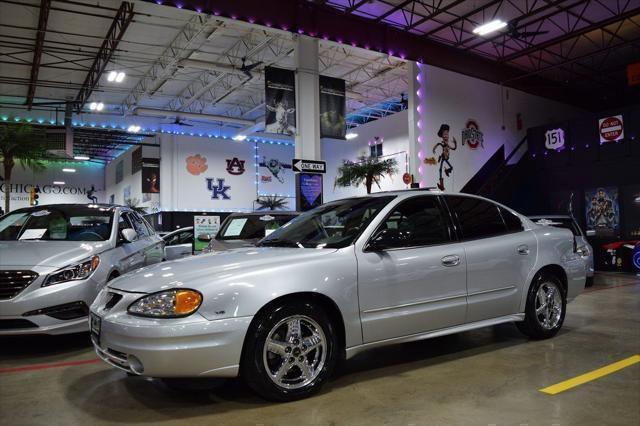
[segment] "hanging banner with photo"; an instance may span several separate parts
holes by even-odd
[[[265,132],[290,135],[294,135],[296,131],[296,124],[295,83],[295,76],[294,71],[271,67],[265,67],[265,102],[266,106],[265,117]]]
[[[345,80],[323,76],[319,76],[320,98],[320,138],[324,137],[338,139],[345,139],[346,131],[346,89]]]
[[[141,186],[143,194],[159,194],[160,190],[160,176],[159,159],[151,158],[144,158],[141,160],[142,168],[142,172],[141,176],[142,182]],[[142,201],[148,201],[151,197],[145,196]]]
[[[136,173],[142,169],[142,164],[143,160],[142,155],[142,147],[139,147],[132,151],[132,162],[131,173],[132,175]]]

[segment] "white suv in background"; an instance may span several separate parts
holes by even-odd
[[[60,204],[35,207],[16,210],[0,218],[0,335],[13,334],[59,334],[88,331],[88,307],[108,281],[131,270],[162,261],[164,257],[164,242],[138,213],[125,207],[95,204]]]

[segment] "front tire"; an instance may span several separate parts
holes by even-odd
[[[519,330],[524,334],[533,339],[546,339],[555,336],[561,328],[564,321],[566,310],[566,295],[561,282],[559,278],[552,274],[543,273],[537,275],[534,279],[528,293],[524,321],[516,323]]]
[[[301,302],[282,302],[257,317],[247,336],[243,355],[242,376],[249,386],[265,399],[281,402],[290,401],[304,398],[318,392],[331,374],[335,366],[338,352],[338,342],[336,332],[331,321],[321,308],[313,304]]]

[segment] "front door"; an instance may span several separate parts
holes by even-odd
[[[394,237],[384,248],[366,249],[357,255],[359,296],[363,335],[365,343],[430,331],[462,324],[465,318],[466,304],[466,263],[463,245],[453,241],[447,219],[438,196],[415,196],[398,204],[376,231],[373,238],[385,232]]]

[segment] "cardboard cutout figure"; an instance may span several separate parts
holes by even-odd
[[[452,139],[452,144],[449,143],[449,134],[450,126],[447,124],[442,124],[437,134],[442,140],[435,145],[433,149],[434,156],[439,146],[441,148],[441,152],[438,157],[439,169],[439,181],[437,186],[440,190],[444,190],[443,169],[448,178],[453,170],[453,166],[450,162],[450,151],[456,150],[458,144],[454,136]],[[445,162],[447,166],[445,168]]]

